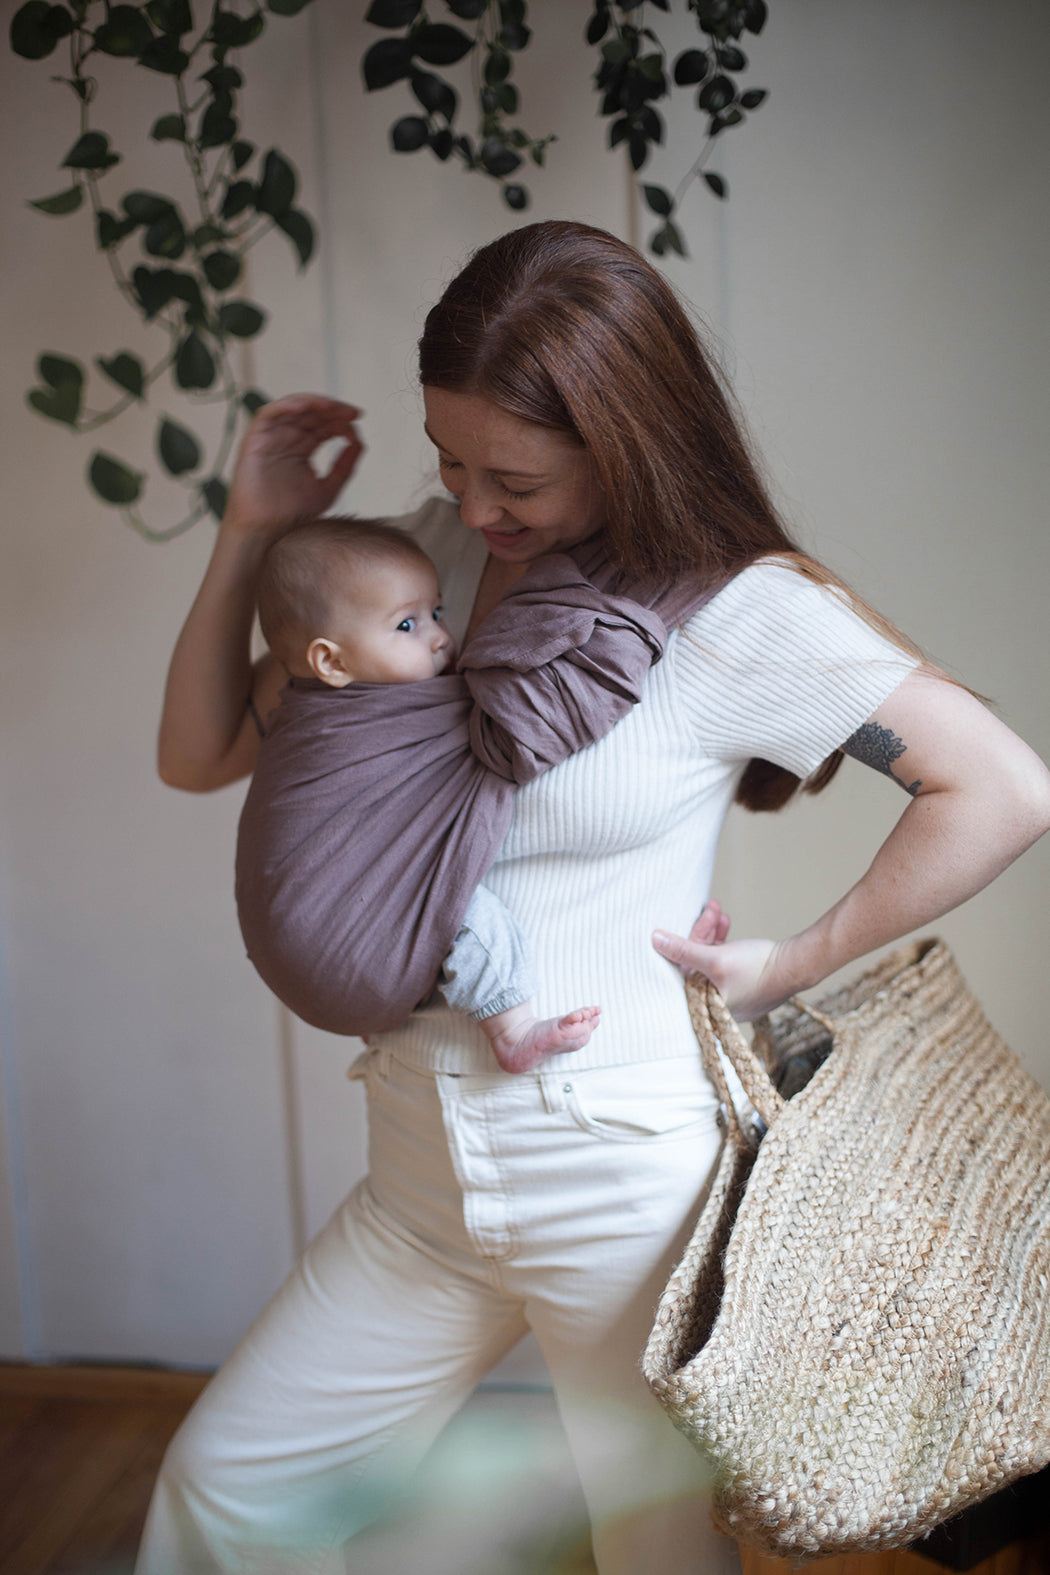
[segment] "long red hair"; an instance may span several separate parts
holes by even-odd
[[[514,230],[476,251],[428,314],[418,351],[421,384],[481,396],[513,415],[563,434],[588,450],[605,498],[605,530],[614,556],[626,569],[670,578],[687,573],[714,584],[768,554],[782,555],[803,573],[823,583],[840,584],[827,570],[800,552],[779,519],[750,449],[731,392],[671,286],[639,253],[607,232],[569,221],[545,221]],[[736,799],[750,809],[779,809],[801,784],[793,774],[764,760],[753,760],[741,780]],[[843,757],[837,751],[804,784],[816,792],[830,781]],[[857,609],[881,627],[889,626],[861,606]]]

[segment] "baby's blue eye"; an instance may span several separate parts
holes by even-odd
[[[414,617],[405,617],[397,626],[397,632],[413,632],[416,625],[416,621]]]

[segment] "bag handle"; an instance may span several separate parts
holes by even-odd
[[[719,1056],[719,1044],[733,1067],[747,1096],[768,1128],[772,1126],[786,1102],[774,1085],[766,1069],[741,1032],[715,986],[700,973],[692,973],[687,977],[686,988],[690,1014],[704,1065],[720,1097],[737,1146],[752,1148],[753,1144],[744,1134]]]

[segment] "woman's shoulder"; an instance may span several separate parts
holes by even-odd
[[[733,576],[724,587],[685,624],[684,632],[703,648],[715,641],[724,659],[735,649],[753,659],[770,643],[779,650],[797,647],[799,654],[818,653],[857,658],[904,654],[858,608],[846,587],[820,580],[786,556],[770,556],[756,560]]]

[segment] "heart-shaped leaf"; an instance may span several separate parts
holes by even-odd
[[[145,370],[141,361],[135,356],[127,352],[121,352],[111,358],[97,357],[96,363],[102,372],[120,387],[141,400],[145,386]]]
[[[126,506],[136,501],[141,494],[145,478],[143,474],[132,471],[116,458],[102,451],[96,451],[89,465],[88,478],[91,486],[102,501],[112,505]]]

